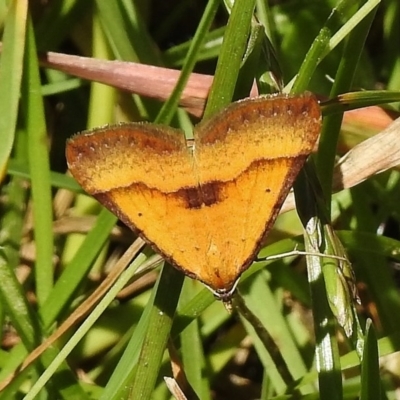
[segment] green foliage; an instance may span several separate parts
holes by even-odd
[[[400,1],[317,0],[267,1],[262,0],[206,1],[173,0],[164,2],[118,0],[29,2],[25,0],[0,0],[2,43],[0,59],[0,174],[1,179],[0,272],[0,320],[3,335],[0,353],[0,383],[14,373],[28,355],[88,298],[136,236],[116,223],[116,218],[86,195],[65,172],[65,141],[78,131],[110,123],[149,120],[181,127],[189,137],[194,119],[178,102],[192,72],[214,75],[204,115],[213,115],[233,100],[248,95],[255,78],[262,94],[281,90],[298,94],[309,89],[328,102],[323,106],[324,120],[318,151],[296,182],[295,191],[300,221],[293,211],[281,215],[252,267],[243,274],[238,287],[244,303],[237,302],[241,315],[229,314],[208,290],[166,264],[159,268],[160,261],[148,247],[133,249],[135,259],[88,311],[77,316],[72,328],[26,369],[22,370],[0,394],[0,399],[46,397],[53,399],[170,399],[164,377],[172,377],[179,364],[189,383],[178,381],[188,398],[289,399],[395,398],[400,372],[385,359],[380,370],[377,355],[394,358],[399,350],[400,300],[395,264],[400,260],[400,175],[392,169],[332,196],[333,168],[337,159],[357,143],[385,128],[381,125],[372,126],[365,113],[357,120],[343,117],[343,111],[400,100]],[[44,55],[50,51],[101,59],[114,59],[179,69],[182,73],[169,99],[162,86],[161,71],[153,72],[161,87],[149,99],[97,83],[89,67],[84,81],[59,70],[44,67]],[[307,258],[294,255],[268,261],[268,256],[306,248]],[[399,111],[398,103],[392,103],[391,112]],[[129,282],[132,291],[120,291]],[[356,286],[362,302],[357,304]]]

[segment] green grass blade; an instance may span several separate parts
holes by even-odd
[[[361,366],[362,370],[361,379],[361,387],[360,400],[377,400],[381,399],[380,369],[379,362],[379,357],[377,340],[374,328],[370,320],[367,323],[366,334],[363,358]]]
[[[175,87],[168,100],[164,104],[159,113],[155,121],[157,123],[169,124],[177,107],[182,93],[189,78],[198,59],[200,51],[205,39],[207,33],[212,23],[220,3],[219,0],[213,0],[208,2],[208,3],[198,27],[195,35],[192,40],[186,56],[185,61],[178,80]]]
[[[101,250],[105,243],[109,239],[109,234],[116,221],[116,217],[108,211],[104,209],[98,217],[95,225],[86,237],[84,242],[81,246],[72,260],[56,283],[46,302],[40,311],[44,324],[47,328],[52,324],[62,310],[69,301],[79,285],[91,267],[94,260]]]
[[[321,244],[324,243],[324,227],[323,225],[326,221],[322,208],[318,206],[318,200],[314,192],[311,188],[308,176],[314,174],[308,174],[304,173],[299,175],[295,183],[295,189],[296,203],[300,218],[304,227],[305,237],[305,250],[311,254],[306,256],[307,264],[307,272],[310,285],[314,323],[314,329],[316,341],[315,349],[316,363],[316,367],[318,374],[319,387],[321,398],[329,398],[335,400],[340,400],[343,396],[343,392],[338,344],[335,338],[336,329],[335,325],[335,321],[328,303],[326,290],[323,273],[323,259],[318,255],[313,256],[312,253],[320,250]]]
[[[205,375],[206,365],[206,361],[203,346],[199,320],[195,319],[180,335],[182,362],[187,380],[197,395],[199,399],[211,400],[210,386],[208,380]],[[181,300],[191,299],[193,290],[194,284],[191,280],[186,279],[182,290]]]
[[[4,25],[4,30],[2,40],[0,71],[0,129],[2,140],[2,144],[0,147],[0,181],[4,176],[13,145],[16,125],[22,77],[26,30],[26,21],[27,17],[28,1],[24,0],[12,0],[10,4]]]
[[[31,177],[34,226],[34,233],[36,249],[35,271],[36,289],[37,298],[40,305],[44,304],[53,287],[53,248],[54,242],[52,226],[53,221],[52,206],[52,197],[50,179],[50,165],[47,138],[47,129],[45,121],[43,101],[40,95],[41,87],[34,33],[32,24],[28,22],[27,47],[24,65],[24,76],[22,90],[22,96],[25,115],[25,120],[28,137],[28,152],[29,166]]]
[[[251,18],[252,18],[255,5],[255,0],[237,0],[234,4],[226,29],[217,66],[206,109],[204,113],[204,118],[208,118],[216,112],[230,103],[233,96],[240,67],[245,50],[248,36],[250,31]]]
[[[376,8],[353,29],[347,40],[342,56],[342,61],[340,64],[331,93],[331,97],[347,91],[351,89],[357,66],[364,46],[365,40],[370,28],[375,15]],[[342,115],[335,115],[324,118],[324,121],[319,144],[319,150],[316,159],[316,166],[324,195],[326,199],[329,211],[330,209],[332,180],[333,178],[333,169],[336,153],[338,137],[342,120]]]
[[[145,399],[150,398],[155,385],[162,359],[170,333],[173,319],[178,302],[184,277],[182,273],[173,268],[169,265],[165,265],[160,278],[160,285],[154,301],[154,305],[149,318],[149,323],[142,347],[137,370],[131,386],[130,398],[141,398]]]
[[[0,248],[0,296],[2,304],[5,308],[7,313],[20,336],[26,349],[31,349],[38,344],[41,334],[40,328],[37,321],[34,316],[34,310],[28,302],[24,294],[23,288],[18,281],[13,270],[8,265],[5,252]]]

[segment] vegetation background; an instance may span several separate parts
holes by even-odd
[[[2,170],[0,252],[0,321],[3,328],[0,355],[0,382],[4,382],[45,338],[66,320],[72,327],[42,354],[33,366],[21,369],[7,387],[1,386],[0,399],[22,398],[77,399],[165,399],[171,397],[163,377],[176,377],[187,398],[214,399],[286,399],[397,398],[399,389],[400,294],[398,288],[400,194],[399,173],[395,168],[331,197],[333,168],[336,158],[383,129],[398,115],[399,103],[362,112],[364,106],[400,101],[400,3],[396,0],[318,0],[264,1],[260,0],[210,1],[58,0],[46,1],[0,0],[2,47],[0,70],[0,166]],[[328,239],[328,250],[343,256],[339,237],[353,264],[361,305],[353,298],[349,265],[333,259],[306,260],[292,256],[271,262],[259,261],[244,275],[239,287],[250,314],[229,314],[201,284],[185,278],[172,267],[157,268],[160,261],[149,248],[130,248],[136,255],[133,263],[98,298],[97,308],[85,302],[116,267],[128,262],[120,256],[137,237],[116,222],[116,218],[85,194],[66,172],[65,141],[76,132],[119,121],[153,121],[182,127],[188,134],[198,119],[178,106],[180,95],[192,71],[215,76],[204,114],[211,115],[235,99],[247,96],[255,77],[262,93],[275,92],[280,83],[294,94],[309,90],[323,99],[334,99],[323,107],[325,117],[320,146],[314,160],[324,199],[312,219]],[[146,98],[97,83],[102,76],[82,60],[70,60],[80,73],[67,74],[63,62],[49,69],[46,55],[49,51],[98,59],[121,60],[181,70],[181,79],[173,92],[163,86],[164,70],[134,78],[154,89]],[[302,226],[294,210],[281,216],[259,256],[284,253],[315,240]],[[115,86],[125,88],[115,68],[106,65],[103,73],[115,75]],[[298,196],[313,194],[301,178],[295,189]],[[302,217],[309,212],[309,204],[299,205]],[[350,108],[361,108],[358,114],[342,113]],[[203,105],[201,94],[193,101]],[[146,273],[137,273],[144,264]]]

